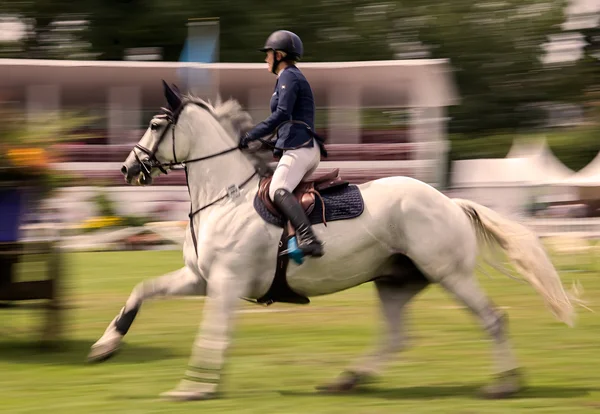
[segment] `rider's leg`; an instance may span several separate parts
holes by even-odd
[[[299,242],[298,246],[305,254],[318,257],[323,255],[323,249],[322,244],[313,232],[310,221],[304,211],[300,204],[292,194],[297,185],[306,177],[310,175],[316,168],[320,160],[320,150],[316,142],[313,148],[302,148],[295,150],[286,151],[281,158],[275,171],[269,189],[269,196],[281,213],[286,216],[299,235]]]

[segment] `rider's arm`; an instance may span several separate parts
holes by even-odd
[[[276,110],[265,120],[254,127],[247,135],[250,140],[254,140],[268,135],[273,133],[280,124],[291,119],[294,106],[296,100],[299,83],[294,73],[288,70],[284,70],[281,74],[279,79],[277,88],[278,96],[278,104]]]

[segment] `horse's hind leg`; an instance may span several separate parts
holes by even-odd
[[[469,309],[474,315],[478,317],[482,325],[493,341],[494,358],[499,373],[497,382],[482,388],[482,396],[489,398],[500,398],[507,397],[521,390],[522,386],[518,365],[507,336],[507,318],[497,310],[479,285],[473,273],[469,272],[464,274],[457,273],[445,278],[440,281],[441,286],[451,293]]]
[[[114,355],[118,350],[122,340],[133,323],[138,312],[144,301],[159,296],[163,297],[174,296],[204,296],[206,292],[206,282],[201,278],[197,277],[189,267],[184,267],[175,271],[156,278],[145,280],[135,286],[124,306],[116,317],[111,322],[100,339],[93,345],[88,356],[88,362],[101,362]]]
[[[331,383],[316,387],[319,391],[332,393],[349,391],[364,383],[368,382],[380,374],[397,352],[406,348],[406,305],[430,283],[424,278],[405,283],[390,279],[381,279],[375,282],[377,293],[380,300],[380,304],[385,323],[375,348],[371,350],[345,371],[335,380]]]

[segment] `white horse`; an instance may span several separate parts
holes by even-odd
[[[507,337],[505,316],[498,312],[479,286],[474,273],[479,245],[496,244],[505,251],[517,270],[536,290],[557,319],[572,326],[576,298],[565,291],[558,275],[537,237],[523,226],[471,201],[449,198],[425,183],[406,177],[388,177],[359,185],[364,201],[364,212],[357,218],[314,225],[318,237],[326,243],[326,255],[320,258],[310,258],[300,265],[290,262],[287,279],[292,290],[308,297],[330,294],[374,280],[387,328],[378,347],[352,365],[333,382],[318,389],[330,392],[348,391],[379,374],[393,355],[403,348],[404,309],[411,299],[431,283],[438,283],[477,316],[493,342],[494,358],[499,374],[495,382],[483,388],[485,397],[503,397],[518,392],[522,385],[520,371]],[[121,311],[110,324],[102,337],[93,345],[88,360],[103,361],[117,351],[144,300],[157,295],[206,295],[200,330],[194,343],[185,377],[174,390],[162,394],[165,398],[181,400],[207,399],[217,396],[225,353],[229,345],[239,298],[259,298],[267,292],[274,278],[278,248],[282,229],[263,220],[252,207],[259,183],[251,157],[238,148],[239,129],[247,126],[251,119],[234,100],[213,106],[195,97],[182,97],[165,83],[165,96],[174,115],[156,116],[138,144],[126,159],[122,170],[128,183],[149,184],[160,171],[181,162],[186,165],[192,209],[197,211],[186,231],[183,268],[159,278],[142,282],[134,290]]]

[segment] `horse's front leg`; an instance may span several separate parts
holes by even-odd
[[[248,272],[243,272],[241,268],[236,270],[229,264],[221,262],[213,264],[208,277],[208,292],[204,307],[201,325],[193,345],[191,356],[184,378],[175,389],[161,394],[163,398],[181,401],[212,399],[216,396],[220,384],[222,368],[224,364],[225,353],[229,345],[237,308],[240,303],[240,298],[247,295],[249,283],[247,278]]]
[[[206,282],[195,274],[189,267],[185,267],[157,278],[145,280],[136,285],[119,314],[112,320],[99,340],[92,345],[88,358],[88,362],[102,362],[114,355],[119,349],[122,341],[133,323],[144,301],[157,297],[181,296],[194,295],[202,296],[206,294]]]

